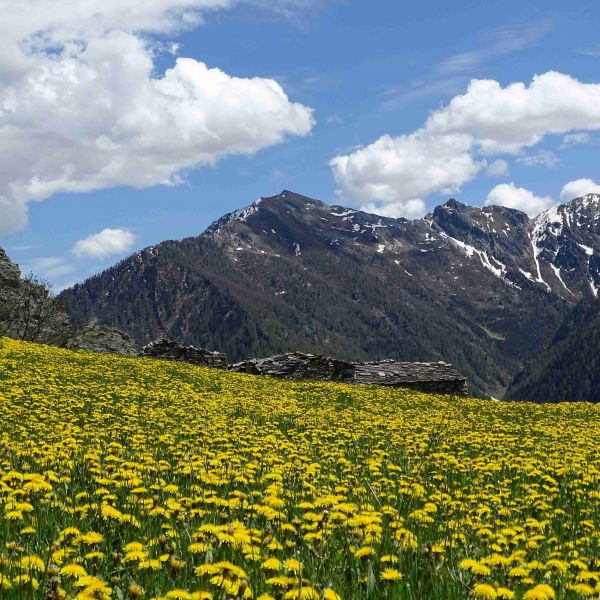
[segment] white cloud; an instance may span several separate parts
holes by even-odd
[[[552,168],[560,163],[560,159],[551,151],[540,151],[540,152],[533,154],[523,156],[517,159],[516,162],[525,166],[529,167],[542,166],[548,168]]]
[[[119,0],[9,2],[0,0],[3,21],[0,25],[0,210],[0,234],[15,230],[25,225],[28,202],[43,200],[58,192],[85,192],[123,185],[140,188],[161,184],[176,184],[188,169],[211,164],[230,154],[251,155],[290,136],[305,136],[311,131],[314,121],[311,108],[290,101],[281,86],[272,79],[234,77],[191,58],[177,58],[174,65],[162,75],[155,74],[155,48],[140,32],[164,33],[197,25],[205,11],[232,6],[235,0],[152,0],[123,2]],[[282,3],[293,7],[298,3],[290,1]]]
[[[565,74],[551,71],[534,77],[529,85],[519,82],[503,87],[495,80],[472,80],[465,93],[454,97],[447,106],[432,113],[423,127],[413,133],[392,137],[386,134],[370,145],[345,155],[335,157],[330,162],[339,193],[344,199],[363,204],[370,201],[386,203],[404,202],[416,198],[424,199],[431,193],[458,190],[462,185],[475,177],[483,166],[482,155],[517,154],[537,144],[547,135],[600,130],[600,84],[581,82]],[[554,155],[546,151],[519,159],[526,165],[541,164],[549,167],[557,162]]]
[[[398,214],[401,210],[401,203],[414,207],[415,198],[419,200],[434,192],[442,190],[450,194],[459,189],[462,184],[472,178],[483,167],[483,163],[474,160],[470,153],[473,142],[471,136],[455,134],[432,138],[423,129],[412,134],[396,137],[384,136],[369,146],[359,149],[348,155],[340,155],[329,161],[340,193],[345,200],[355,205],[363,205],[370,201],[394,205],[392,210]]]
[[[526,213],[530,216],[534,216],[542,212],[554,204],[554,201],[549,196],[538,196],[529,190],[515,186],[513,182],[496,185],[489,193],[485,202],[485,206],[496,205],[504,206],[520,210]]]
[[[562,143],[559,147],[561,149],[575,145],[583,145],[592,144],[593,140],[592,136],[588,133],[584,132],[573,132],[575,133],[570,133],[563,136]]]
[[[582,178],[572,181],[571,181],[564,185],[560,193],[561,200],[566,201],[581,197],[589,193],[593,193],[600,194],[600,184],[599,184],[588,178]]]
[[[486,174],[490,176],[500,177],[509,174],[509,168],[508,164],[505,160],[501,159],[495,159],[486,169]]]
[[[536,145],[548,134],[562,134],[574,130],[600,130],[600,83],[583,83],[565,74],[551,71],[534,77],[529,86],[521,82],[510,84],[504,88],[495,80],[472,80],[465,94],[454,97],[448,105],[432,114],[425,125],[431,134],[466,133],[475,137],[478,145],[485,153],[497,153],[501,152],[516,153],[524,148]]]
[[[383,203],[379,203],[373,202],[364,204],[358,208],[362,211],[387,217],[398,218],[402,217],[410,219],[419,218],[426,214],[426,206],[424,201],[420,199],[410,199],[412,200]]]
[[[76,242],[72,248],[72,252],[79,257],[105,258],[112,255],[122,254],[131,250],[135,242],[135,235],[129,230],[120,228],[116,229],[107,228],[95,234],[92,234],[85,238]]]

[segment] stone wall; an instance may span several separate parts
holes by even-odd
[[[397,362],[390,360],[366,363],[353,363],[339,360],[324,356],[296,352],[260,359],[249,359],[228,367],[233,371],[265,375],[295,380],[333,381],[356,384],[369,384],[408,388],[430,393],[461,395],[467,395],[466,378],[449,364],[444,362],[420,363]]]
[[[430,393],[467,395],[466,378],[450,365],[444,362],[426,363],[414,363],[386,361],[363,363],[353,363],[321,355],[295,352],[264,358],[251,358],[228,366],[226,354],[181,345],[165,338],[151,343],[144,347],[139,356],[144,356],[186,362],[197,365],[230,370],[235,372],[271,376],[291,380],[297,380],[350,383],[355,384],[369,384],[408,388]]]
[[[302,380],[351,382],[353,377],[354,369],[351,363],[320,355],[309,354],[297,352],[260,359],[248,359],[230,366],[231,370],[244,373],[268,375],[287,379]]]
[[[161,339],[152,342],[144,347],[139,355],[145,357],[149,357],[158,358],[166,360],[185,362],[199,366],[203,366],[222,369],[227,369],[228,365],[227,355],[223,353],[211,351],[190,346],[184,346],[170,340],[165,339]]]

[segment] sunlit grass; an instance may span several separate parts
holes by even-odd
[[[523,598],[600,598],[600,405],[546,405],[497,403],[373,387],[288,382],[143,359],[125,359],[3,340],[0,350],[0,598],[237,598],[286,599],[387,598],[394,599]]]

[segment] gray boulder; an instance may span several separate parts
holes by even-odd
[[[67,349],[80,349],[94,352],[109,353],[127,356],[133,356],[137,354],[137,350],[129,336],[125,333],[115,328],[96,324],[92,324],[74,332],[69,338],[64,345]]]

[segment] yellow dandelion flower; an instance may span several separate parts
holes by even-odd
[[[60,570],[60,574],[67,577],[77,578],[84,577],[87,575],[86,569],[82,566],[78,564],[73,563],[63,566]]]
[[[402,574],[398,571],[394,569],[390,568],[386,568],[381,572],[380,576],[382,580],[391,581],[402,579]]]
[[[284,561],[284,566],[287,570],[295,572],[299,572],[301,571],[303,567],[303,563],[295,559],[288,559]]]
[[[265,570],[276,571],[280,569],[282,564],[280,560],[274,557],[270,557],[265,560],[261,565],[263,570]]]
[[[485,600],[493,600],[497,598],[497,593],[495,587],[491,585],[483,583],[479,583],[474,586],[473,591],[473,595],[477,598]]]
[[[533,588],[527,591],[523,596],[523,600],[553,600],[556,596],[554,589],[550,586],[546,584],[538,584]]]
[[[375,554],[375,550],[373,547],[369,546],[364,546],[354,552],[354,556],[357,558],[363,558],[372,556]]]
[[[180,589],[175,589],[170,591],[166,593],[166,598],[170,600],[193,600],[192,594],[186,590]]]

